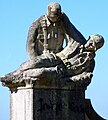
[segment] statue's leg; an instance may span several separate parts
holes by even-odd
[[[60,65],[53,67],[52,67],[44,68],[46,67],[42,68],[36,68],[27,70],[23,72],[23,76],[25,77],[25,79],[31,78],[29,79],[35,79],[36,78],[41,79],[45,78],[46,79],[57,79],[61,78],[65,76],[65,72],[66,72],[63,64],[60,64]]]
[[[30,69],[23,72],[23,78],[27,79],[31,78],[29,79],[36,79],[36,78],[40,79],[40,80],[44,78],[45,79],[53,79],[57,77],[57,67],[51,67],[49,68],[42,68]]]
[[[51,54],[47,56],[43,55],[38,56],[34,59],[33,60],[29,60],[20,65],[20,71],[24,71],[30,69],[36,68],[49,67],[54,67],[62,62],[60,58],[56,57],[56,58],[52,55]]]

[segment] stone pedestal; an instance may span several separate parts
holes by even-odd
[[[12,86],[10,89],[10,119],[13,120],[85,120],[85,90],[80,87],[78,88],[76,83],[72,82],[74,81],[69,81],[65,80],[63,82],[59,81],[59,84],[52,84],[48,85],[38,84],[39,83],[35,81],[35,84],[34,82],[28,83],[24,86],[22,87],[18,86],[16,87]]]
[[[60,90],[51,90],[53,89],[46,90],[42,89],[44,90],[36,90],[35,88],[34,93],[34,120],[61,120],[59,119],[64,120],[85,120],[84,105],[84,95],[83,93],[78,91]]]
[[[11,88],[10,91],[11,91],[10,96],[10,120],[33,120],[33,88],[31,86],[27,86],[22,88],[21,87],[15,88]]]
[[[42,79],[44,80],[31,79],[25,80],[25,79],[17,81],[4,81],[4,78],[1,78],[3,85],[7,86],[10,90],[10,120],[105,120],[99,116],[93,109],[92,104],[91,106],[90,100],[86,100],[85,97],[85,91],[87,86],[90,82],[90,79],[81,80],[77,81],[73,81],[73,80],[68,78],[59,80],[48,80]]]

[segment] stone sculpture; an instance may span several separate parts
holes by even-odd
[[[8,74],[4,76],[0,77],[2,84],[10,89],[10,120],[69,120],[105,120],[99,116],[94,110],[89,99],[85,99],[85,91],[87,87],[91,81],[93,75],[93,71],[95,66],[95,59],[94,61],[96,51],[103,46],[104,42],[104,38],[98,34],[92,35],[86,40],[83,36],[74,26],[70,21],[66,14],[61,11],[61,5],[55,2],[53,2],[48,5],[47,13],[34,22],[32,24],[30,28],[28,33],[27,44],[27,51],[29,59],[20,65],[20,67],[15,71]],[[66,46],[64,49],[63,46],[64,40],[66,40]]]
[[[50,79],[50,80],[54,79],[58,80],[59,79],[70,79],[73,81],[88,80],[88,85],[90,82],[92,77],[92,73],[95,65],[95,63],[94,59],[96,50],[102,47],[104,43],[104,40],[102,36],[98,34],[90,36],[88,40],[88,41],[84,38],[82,34],[78,31],[70,21],[66,15],[66,14],[61,11],[61,5],[55,2],[53,2],[48,5],[48,7],[46,15],[41,16],[39,19],[32,23],[28,33],[27,44],[27,51],[29,59],[29,60],[23,63],[17,70],[2,77],[1,78],[2,82],[6,84],[12,83],[17,83],[18,81],[33,80],[39,80]],[[66,46],[67,47],[63,48],[63,41],[66,40]]]

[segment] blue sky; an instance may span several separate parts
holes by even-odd
[[[96,64],[94,72],[94,75],[91,83],[88,87],[86,91],[86,98],[90,98],[92,102],[92,104],[97,113],[103,117],[107,119],[108,119],[108,82],[107,78],[108,70],[107,71],[108,65],[108,54],[107,56],[108,46],[108,15],[107,10],[108,12],[108,0],[67,0],[57,0],[55,1],[60,3],[62,7],[62,11],[66,13],[68,16],[70,20],[76,27],[84,36],[87,40],[90,35],[98,33],[99,34],[103,35],[105,42],[104,47],[97,51],[95,61],[96,59]],[[33,21],[40,17],[42,15],[46,13],[47,4],[53,1],[51,0],[0,0],[0,76],[1,76],[17,69],[21,63],[27,60],[26,45],[27,36],[29,27]],[[9,96],[10,92],[9,92],[8,88],[4,87],[3,88],[0,82],[0,120],[9,120]]]

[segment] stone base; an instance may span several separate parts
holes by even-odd
[[[27,85],[26,87],[11,88],[10,100],[11,106],[11,120],[85,120],[85,107],[84,97],[85,99],[84,91],[73,90],[63,89],[53,89],[55,88],[50,89],[44,88],[40,88],[40,89],[36,87],[31,85]]]
[[[99,116],[93,109],[92,104],[91,106],[90,100],[86,100],[85,97],[85,90],[88,84],[90,83],[91,79],[86,79],[77,81],[76,79],[75,81],[70,78],[58,79],[48,80],[50,79],[40,79],[42,80],[34,79],[30,79],[26,80],[22,79],[19,81],[5,81],[4,82],[5,78],[2,79],[2,84],[10,88],[10,120],[105,120]]]
[[[11,90],[10,97],[10,120],[34,120],[33,117],[33,89],[29,86],[30,87],[26,87],[20,88],[21,87],[17,88],[13,88],[9,90]]]
[[[85,120],[84,102],[84,94],[82,92],[76,91],[60,90],[36,90],[35,88],[34,93],[34,105],[33,103],[34,107],[34,120]]]

